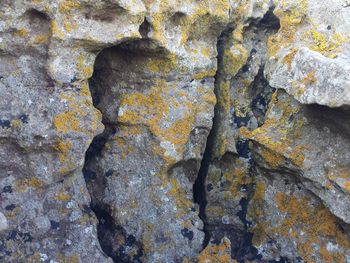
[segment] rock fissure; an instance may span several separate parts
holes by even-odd
[[[97,235],[98,241],[103,252],[115,262],[121,262],[115,253],[114,253],[111,240],[107,240],[114,236],[116,231],[116,225],[114,221],[107,208],[98,203],[94,202],[92,194],[93,194],[89,188],[89,184],[96,178],[96,174],[88,168],[90,163],[93,158],[100,154],[107,140],[108,136],[105,129],[103,133],[94,137],[85,155],[83,170],[82,169],[83,173],[86,184],[87,185],[91,200],[90,205],[91,210],[93,211],[98,221],[97,224]],[[93,95],[93,101],[96,101],[96,97],[95,99]]]
[[[211,163],[215,157],[215,151],[216,142],[218,134],[219,126],[221,122],[221,118],[220,113],[222,105],[220,105],[220,87],[218,82],[221,77],[222,72],[223,68],[223,47],[225,39],[225,35],[232,33],[232,28],[224,29],[218,38],[216,47],[218,55],[217,56],[217,68],[216,73],[214,77],[214,92],[217,102],[214,107],[214,116],[212,120],[212,126],[206,142],[206,146],[200,166],[196,180],[193,186],[193,196],[194,202],[199,205],[199,216],[203,222],[204,226],[203,229],[205,236],[203,243],[203,250],[207,247],[209,243],[211,238],[210,227],[207,222],[206,209],[207,202],[206,191],[207,193],[206,184],[206,178],[208,174],[209,167]]]

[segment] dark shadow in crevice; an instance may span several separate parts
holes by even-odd
[[[144,39],[148,38],[148,35],[151,29],[151,25],[147,20],[145,17],[144,20],[142,24],[141,24],[139,28],[139,32],[143,39],[144,37]]]
[[[137,241],[133,235],[128,235],[124,229],[115,222],[108,208],[101,206],[96,205],[91,207],[98,219],[98,224],[97,228],[99,241],[103,250],[108,256],[112,258],[114,262],[123,263],[135,262],[136,263],[140,263],[143,261],[141,259],[144,253],[141,244]],[[131,249],[134,250],[134,255],[132,258],[127,254]],[[117,242],[124,242],[123,246],[120,246]]]
[[[216,150],[215,148],[220,126],[224,118],[223,114],[225,110],[221,104],[217,103],[215,107],[215,112],[213,120],[213,125],[207,140],[207,144],[197,179],[193,187],[194,197],[194,201],[200,205],[200,217],[204,223],[205,240],[203,247],[207,246],[211,238],[218,238],[222,234],[229,237],[232,244],[232,257],[239,262],[245,262],[248,260],[260,260],[261,256],[256,248],[252,244],[253,233],[249,232],[251,224],[247,218],[247,214],[249,203],[254,194],[254,184],[246,185],[247,197],[242,199],[239,204],[241,208],[237,215],[243,225],[243,230],[233,225],[208,225],[206,212],[207,200],[205,185],[207,175],[211,164],[216,161],[225,162],[225,155],[219,160],[215,159]],[[252,98],[252,102],[250,106],[255,117],[260,118],[263,122],[269,100],[273,91],[264,77],[263,70],[263,65],[257,76],[251,85],[252,94],[250,94]],[[215,87],[214,91],[218,101],[221,101],[220,84],[224,77],[222,74],[223,64],[223,52],[230,35],[233,30],[232,25],[229,25],[222,33],[218,39],[217,45],[218,55],[218,62],[217,72],[215,78]],[[251,25],[248,27],[253,27],[257,31],[262,31],[269,35],[277,32],[280,26],[279,20],[273,13],[272,7],[262,19],[258,20],[250,21]],[[239,142],[237,146],[238,153],[240,158],[250,159],[251,157],[248,140]],[[239,120],[234,119],[238,127],[246,126],[248,121],[243,119]],[[251,168],[250,172],[252,179],[254,176],[254,162],[250,161]],[[244,73],[245,68],[242,68],[238,74]],[[265,93],[259,97],[259,92]],[[268,87],[268,91],[264,91],[266,87]],[[237,121],[242,122],[238,125]]]
[[[205,234],[203,245],[203,249],[208,245],[211,238],[211,232],[209,231],[206,213],[207,200],[206,193],[206,188],[205,184],[211,162],[213,161],[214,155],[214,149],[220,122],[221,120],[220,112],[222,109],[218,102],[214,108],[214,114],[212,128],[208,136],[205,150],[197,178],[193,186],[193,198],[195,203],[199,204],[199,217],[203,222],[204,226],[203,230]],[[214,88],[214,92],[217,99],[220,96],[218,88],[220,87],[218,82],[221,76],[221,70],[223,67],[222,63],[223,57],[223,50],[226,38],[227,38],[228,34],[232,33],[232,29],[231,27],[224,30],[221,34],[218,39],[217,45],[218,55],[217,59],[218,63],[216,76],[215,77]]]
[[[202,247],[204,249],[208,244],[211,238],[207,223],[206,212],[205,213],[207,203],[205,183],[211,161],[212,161],[212,154],[214,143],[214,133],[212,128],[208,137],[206,147],[201,164],[197,177],[193,186],[193,201],[199,205],[199,216],[203,223],[204,224],[203,229],[205,236]]]

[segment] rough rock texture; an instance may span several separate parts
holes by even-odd
[[[350,88],[350,3],[346,0],[100,0],[14,0],[0,0],[0,262],[350,262]]]

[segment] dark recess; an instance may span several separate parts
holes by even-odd
[[[208,245],[211,238],[211,234],[210,232],[205,211],[207,203],[205,183],[209,168],[210,165],[213,160],[213,155],[215,143],[215,139],[217,135],[218,130],[218,126],[220,122],[220,106],[217,102],[214,109],[214,114],[212,128],[208,136],[205,150],[198,175],[196,180],[193,186],[193,198],[195,203],[199,204],[199,218],[203,221],[205,237],[203,243],[203,249]],[[214,88],[214,92],[217,98],[219,96],[218,85],[218,80],[220,77],[222,66],[223,46],[227,35],[232,32],[232,28],[230,27],[222,32],[218,39],[217,45],[218,53],[218,66],[217,72],[215,78]]]
[[[107,171],[105,175],[99,175],[91,168],[91,164],[96,161],[101,154],[102,151],[109,138],[116,132],[115,126],[107,122],[103,117],[103,123],[105,126],[105,130],[100,134],[94,137],[85,155],[85,161],[83,169],[84,178],[91,196],[90,208],[94,213],[98,220],[97,231],[98,240],[103,251],[108,257],[112,258],[113,262],[124,263],[133,262],[138,263],[142,262],[141,258],[144,253],[141,245],[134,236],[128,234],[114,219],[111,215],[111,210],[109,206],[98,201],[93,196],[91,186],[105,180],[105,179],[113,174],[113,171]],[[95,62],[94,73],[91,79],[89,79],[89,86],[92,97],[94,107],[98,109],[98,104],[100,103],[99,90],[103,84],[100,83],[100,74],[105,73],[95,65],[99,63],[99,55]],[[133,256],[132,257],[128,254],[132,251]],[[118,240],[123,240],[122,245]],[[102,176],[102,178],[98,178],[98,176]],[[117,49],[119,46],[113,48]]]

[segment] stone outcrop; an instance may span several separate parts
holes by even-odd
[[[324,262],[350,262],[350,120],[350,3],[346,0],[319,1],[315,0],[97,0],[20,1],[0,0],[0,262]]]

